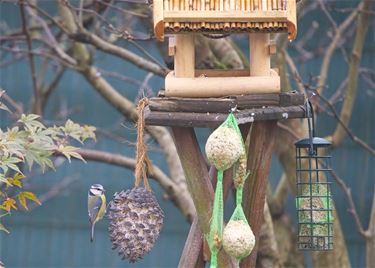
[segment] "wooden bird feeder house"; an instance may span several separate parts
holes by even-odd
[[[165,82],[165,95],[177,97],[220,97],[231,95],[258,93],[280,93],[280,79],[277,73],[271,69],[270,62],[271,54],[275,52],[274,45],[270,42],[268,33],[287,32],[290,41],[296,37],[296,0],[154,0],[154,29],[156,37],[160,40],[164,39],[165,34],[174,34],[170,39],[170,52],[175,58],[174,70],[167,75]],[[250,52],[250,70],[235,71],[195,70],[195,64],[194,33],[213,33],[217,34],[240,33],[245,33],[249,34]]]
[[[212,166],[208,169],[194,131],[195,127],[217,127],[228,117],[228,113],[233,112],[244,139],[249,136],[251,140],[247,153],[247,168],[252,171],[247,183],[244,187],[244,211],[257,241],[263,221],[264,204],[273,146],[278,120],[307,117],[304,104],[305,98],[303,94],[295,92],[284,92],[281,87],[278,72],[271,68],[271,55],[276,53],[276,48],[270,39],[270,33],[286,33],[291,42],[296,36],[297,31],[296,16],[296,0],[153,0],[154,28],[155,36],[162,41],[165,37],[169,37],[169,54],[174,56],[174,69],[165,77],[165,89],[159,96],[150,99],[144,111],[145,124],[171,127],[177,151],[184,171],[188,188],[195,206],[197,219],[191,229],[178,267],[205,267],[202,263],[198,264],[201,255],[207,261],[210,257],[204,249],[202,235],[208,235],[213,205]],[[247,34],[249,38],[249,68],[241,70],[196,70],[194,38],[199,34],[224,36],[233,33]],[[230,192],[232,173],[229,169],[224,172],[224,198]],[[241,267],[255,267],[256,248],[251,255],[242,261]],[[222,267],[231,267],[230,262],[218,252],[218,257]]]

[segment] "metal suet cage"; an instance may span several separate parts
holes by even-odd
[[[310,102],[306,102],[306,108],[308,115],[309,138],[300,140],[295,143],[296,151],[296,170],[297,192],[296,202],[298,226],[298,249],[303,250],[333,250],[333,205],[330,187],[330,182],[327,181],[330,170],[331,172],[330,163],[331,158],[330,151],[331,142],[315,136],[313,111]]]

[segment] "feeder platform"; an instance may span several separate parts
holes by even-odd
[[[244,124],[256,121],[271,120],[280,120],[306,117],[306,113],[304,105],[304,95],[296,92],[264,94],[239,95],[220,98],[190,98],[168,97],[163,97],[161,92],[158,97],[149,99],[149,105],[145,109],[145,123],[148,125],[171,126],[178,127],[217,127],[225,120],[229,112],[233,111],[239,124]]]

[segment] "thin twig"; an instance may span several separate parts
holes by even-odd
[[[28,55],[31,72],[32,81],[33,87],[33,95],[34,101],[33,106],[34,104],[33,111],[35,113],[41,115],[42,111],[41,106],[40,94],[37,83],[35,64],[33,54],[31,53],[32,49],[32,43],[30,35],[27,28],[27,25],[25,13],[25,5],[24,0],[21,0],[19,8],[20,8],[21,18],[23,31],[25,36],[26,36],[28,51]]]
[[[341,119],[334,107],[327,98],[326,98],[318,93],[318,91],[315,91],[315,94],[329,107],[333,114],[335,118],[338,122],[343,128],[348,135],[353,141],[359,145],[364,149],[370,153],[371,155],[375,156],[375,149],[374,149],[369,145],[361,139],[352,133],[352,132]]]
[[[143,18],[148,18],[148,15],[139,13],[132,11],[124,9],[112,4],[106,2],[101,0],[96,0],[101,3],[107,6],[124,14],[129,14],[135,16],[137,16]]]
[[[8,95],[7,95],[5,91],[0,88],[1,98],[10,106],[14,109],[17,116],[15,117],[20,117],[24,112],[24,110],[21,104],[18,103],[12,98]]]
[[[319,80],[317,84],[317,89],[320,94],[322,93],[325,86],[326,81],[332,57],[335,50],[340,43],[341,39],[342,39],[342,35],[346,30],[352,23],[358,15],[358,11],[362,8],[363,4],[362,2],[361,2],[356,9],[355,8],[352,12],[340,26],[336,29],[335,34],[331,41],[329,45],[325,50],[325,54],[323,60],[320,71]]]
[[[348,211],[353,216],[358,231],[366,240],[370,237],[368,232],[364,230],[363,226],[359,217],[352,197],[351,190],[342,179],[338,176],[334,170],[331,170],[330,173],[335,180],[341,188],[343,191],[347,199],[349,207]]]
[[[9,52],[16,53],[26,53],[24,54],[30,53],[36,56],[45,57],[60,63],[67,67],[71,68],[72,69],[78,70],[78,67],[67,62],[63,59],[52,54],[46,52],[40,49],[38,50],[29,51],[24,49],[16,48],[12,48],[1,46],[0,45],[0,50],[11,51]]]
[[[43,91],[42,100],[42,108],[44,108],[50,95],[60,81],[63,76],[64,73],[66,69],[64,66],[60,68],[51,82]]]
[[[41,203],[43,203],[58,196],[62,194],[62,192],[72,185],[72,183],[73,183],[79,179],[79,175],[74,175],[72,176],[68,176],[64,178],[50,189],[50,190],[39,196],[39,199]],[[40,206],[35,203],[33,203],[28,207],[29,209],[27,210],[31,211]]]
[[[300,92],[306,95],[306,92],[304,84],[302,83],[302,79],[295,64],[294,63],[293,59],[289,56],[288,52],[285,49],[285,60],[289,67],[292,73],[297,79],[295,79],[297,82],[298,88]]]

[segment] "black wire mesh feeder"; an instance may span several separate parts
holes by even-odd
[[[295,143],[296,151],[296,170],[297,192],[296,200],[298,227],[298,249],[303,250],[310,250],[321,251],[333,249],[333,205],[330,188],[330,182],[327,181],[330,170],[331,172],[330,163],[331,156],[330,151],[331,142],[315,136],[313,111],[310,102],[306,102],[306,107],[308,120],[309,138],[300,140]]]

